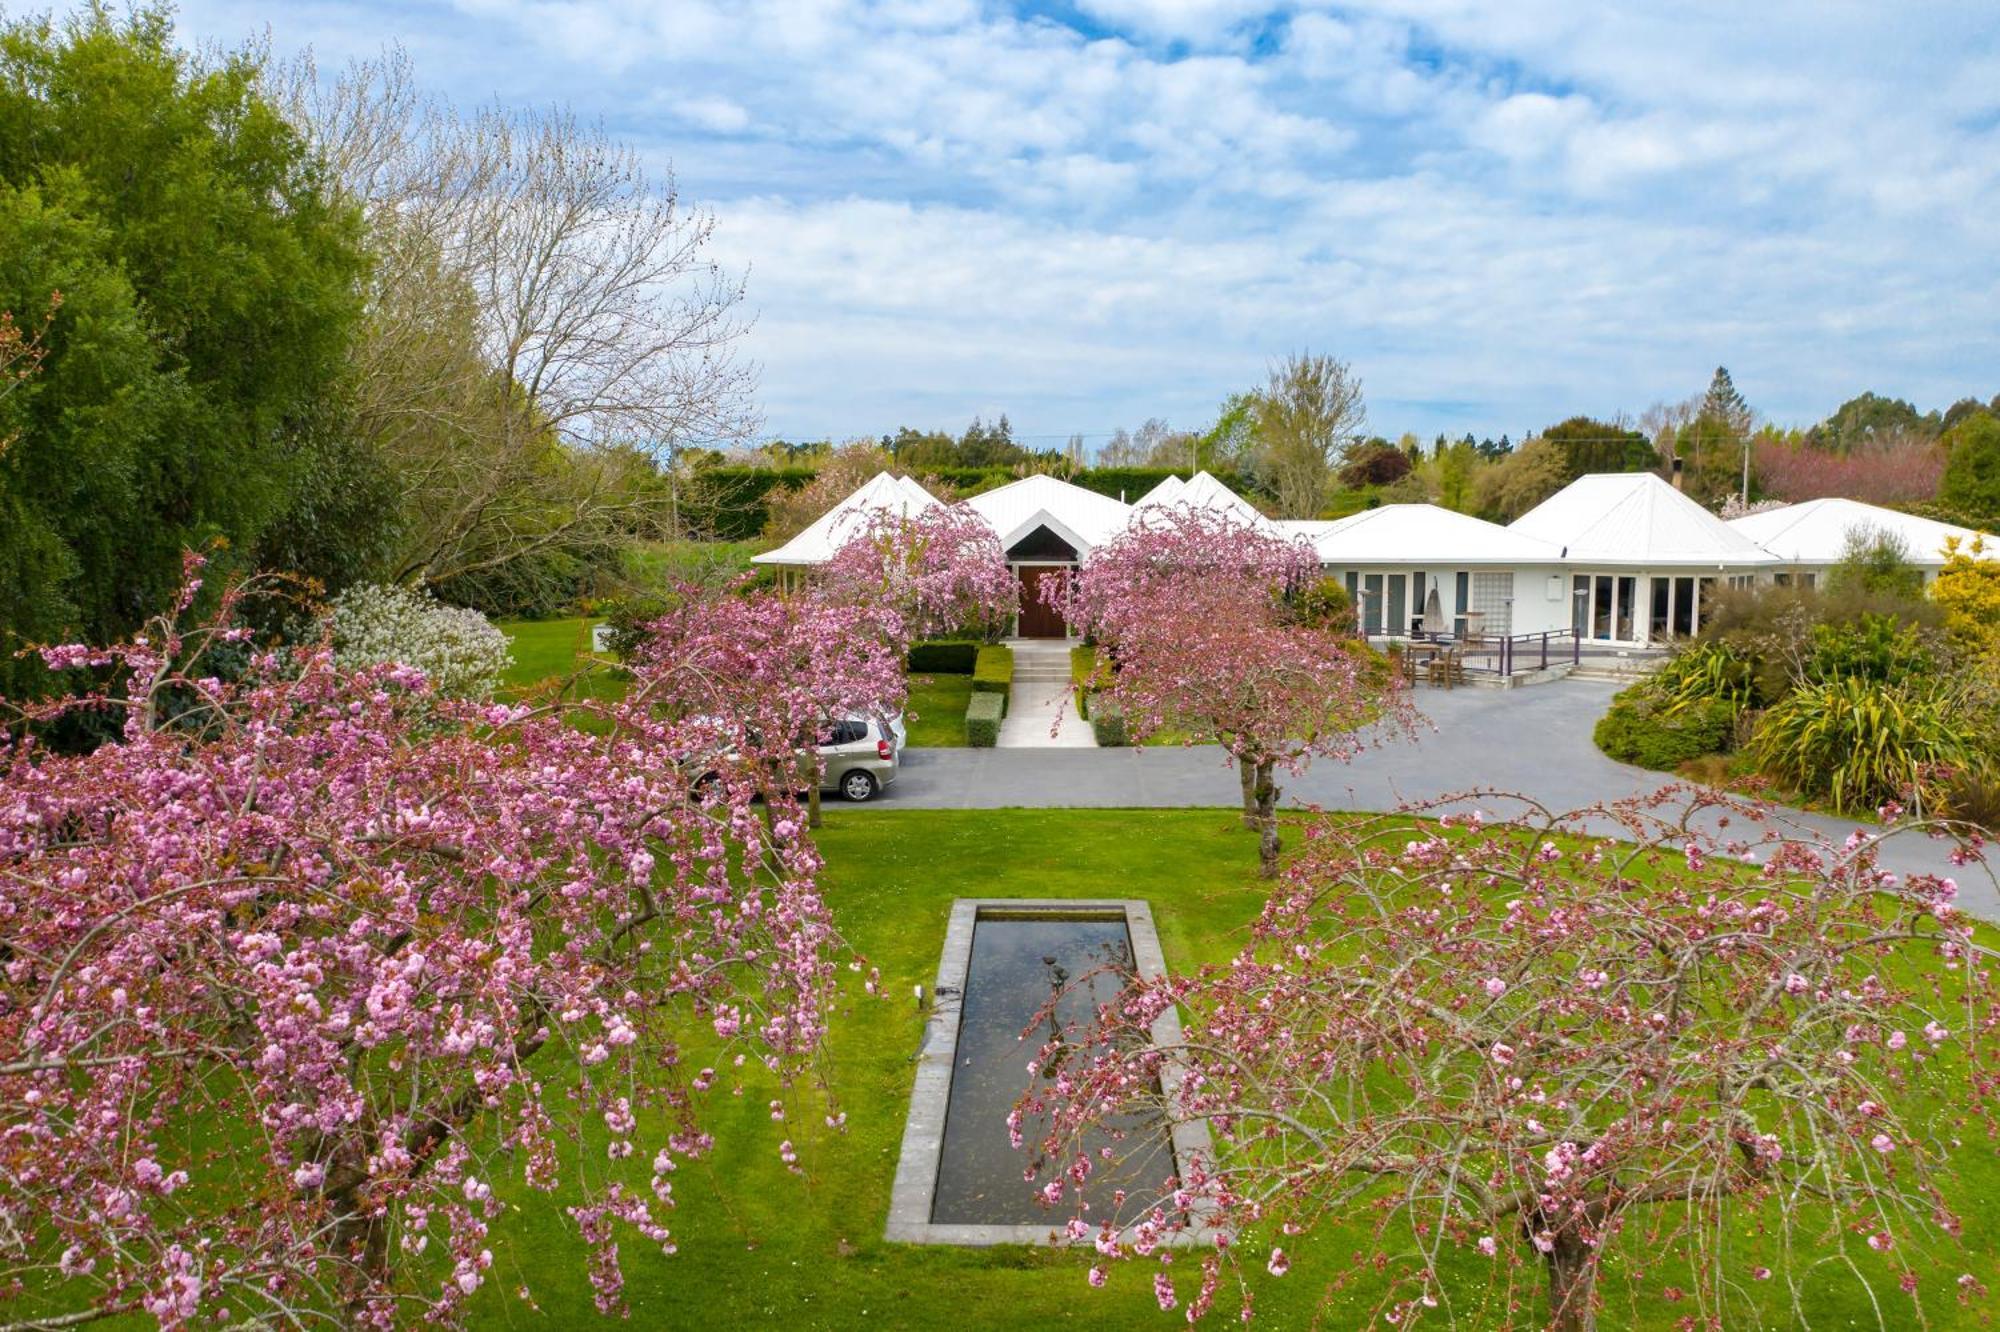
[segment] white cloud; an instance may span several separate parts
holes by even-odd
[[[675,113],[692,124],[719,133],[738,133],[749,127],[751,120],[749,113],[742,105],[725,97],[703,96],[682,100],[672,107]]]
[[[1335,12],[1313,0],[1277,11],[1255,0],[1082,0],[1088,31],[974,0],[474,0],[413,12],[377,0],[304,0],[270,19],[279,47],[313,39],[337,59],[391,38],[410,43],[424,75],[461,100],[566,101],[679,166],[683,188],[717,207],[732,256],[750,263],[770,422],[790,434],[878,430],[1006,407],[1018,423],[1060,433],[1164,415],[1190,421],[1226,391],[1256,381],[1268,356],[1308,343],[1352,358],[1368,383],[1381,429],[1446,427],[1447,403],[1472,403],[1472,428],[1496,432],[1691,392],[1721,360],[1769,415],[1809,419],[1865,386],[1934,403],[1981,387],[2000,357],[1989,262],[2000,246],[2000,42],[1988,7],[1952,0],[1890,12],[1809,0],[1632,7],[1559,0],[1351,0]],[[255,31],[269,12],[252,0],[184,0],[182,27],[212,38]]]

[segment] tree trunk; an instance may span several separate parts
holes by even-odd
[[[1274,762],[1267,759],[1256,765],[1254,792],[1256,811],[1256,826],[1259,832],[1260,876],[1268,879],[1278,877],[1281,844],[1276,807],[1280,792],[1273,778]]]
[[[821,810],[822,796],[817,774],[810,774],[811,778],[808,790],[808,828],[817,829],[822,826],[822,814]]]
[[[331,1239],[331,1250],[351,1264],[343,1282],[348,1310],[358,1318],[389,1288],[391,1273],[388,1255],[388,1219],[386,1213],[358,1210],[350,1199],[347,1209],[334,1221]]]
[[[1255,831],[1259,828],[1256,792],[1255,765],[1249,757],[1243,756],[1238,761],[1242,800],[1242,823],[1244,828]]]
[[[1545,1257],[1551,1313],[1549,1326],[1552,1332],[1596,1332],[1594,1289],[1597,1270],[1594,1251],[1575,1236],[1558,1231],[1552,1250]]]

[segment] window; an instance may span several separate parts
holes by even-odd
[[[868,726],[865,721],[850,719],[842,719],[828,724],[826,731],[828,737],[824,744],[831,746],[853,744],[866,740],[868,736]]]
[[[1482,614],[1484,633],[1504,636],[1511,633],[1511,603],[1513,592],[1513,574],[1509,572],[1479,572],[1471,575],[1471,600],[1470,611]]]

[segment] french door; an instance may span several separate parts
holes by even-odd
[[[1426,597],[1436,584],[1427,581],[1425,572],[1350,572],[1346,576],[1346,584],[1364,634],[1371,636],[1388,635],[1400,637],[1411,633],[1425,609]]]
[[[1612,574],[1575,574],[1572,581],[1572,626],[1578,638],[1610,642],[1638,642],[1637,629],[1638,601],[1636,576]]]

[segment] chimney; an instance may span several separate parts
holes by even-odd
[[[1683,470],[1683,460],[1677,456],[1671,460],[1671,483],[1677,491],[1684,489]]]

